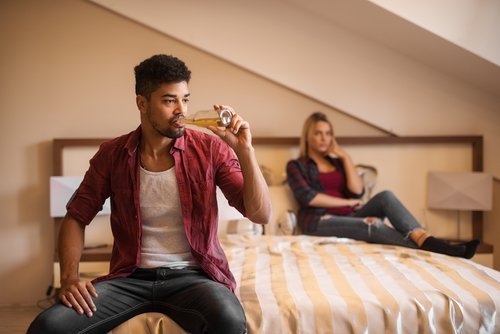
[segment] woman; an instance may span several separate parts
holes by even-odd
[[[374,243],[389,244],[421,249],[459,257],[472,258],[480,242],[475,240],[459,244],[451,244],[445,241],[431,236],[391,191],[384,191],[376,195],[366,203],[362,203],[360,199],[363,194],[363,182],[357,172],[349,154],[340,147],[335,138],[332,125],[324,113],[315,112],[305,121],[300,142],[300,157],[287,163],[287,180],[300,206],[298,217],[298,221],[303,233],[311,235],[345,237]],[[382,222],[387,217],[394,228],[389,227]]]

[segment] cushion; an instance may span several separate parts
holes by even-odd
[[[109,332],[107,334],[186,334],[186,332],[175,322],[167,316],[161,313],[151,312],[140,314],[121,324]]]
[[[256,224],[246,218],[238,219],[229,220],[226,225],[226,229],[224,234],[231,234],[254,235],[262,235],[264,227],[260,224]],[[219,230],[219,235],[221,234]]]

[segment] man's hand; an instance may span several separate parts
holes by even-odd
[[[68,280],[62,283],[61,289],[59,293],[59,298],[62,303],[66,306],[74,309],[77,313],[81,314],[85,313],[88,317],[92,317],[94,311],[96,311],[96,307],[91,297],[97,298],[97,294],[91,282],[85,281],[78,279],[71,279],[73,280]]]
[[[233,116],[230,124],[224,129],[212,126],[208,127],[211,131],[217,135],[222,139],[236,152],[241,149],[247,149],[251,147],[251,136],[249,123],[246,121],[239,115],[230,106],[220,105],[214,105],[214,109],[219,113],[222,109],[226,109],[231,112]]]

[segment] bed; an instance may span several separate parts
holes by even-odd
[[[241,301],[247,317],[248,333],[274,334],[280,333],[500,333],[500,272],[467,260],[423,251],[394,246],[380,245],[333,237],[242,235],[226,235],[221,240],[238,284],[236,293]],[[185,333],[166,316],[157,313],[140,315],[115,329],[110,333]],[[141,324],[138,331],[129,329],[134,322]]]
[[[247,314],[249,333],[460,333],[494,333],[500,331],[500,316],[497,311],[500,306],[500,273],[469,261],[427,252],[392,246],[377,245],[332,237],[288,236],[269,236],[247,237],[235,235],[224,238],[223,243],[239,286],[237,293]]]
[[[500,272],[473,261],[422,251],[393,246],[372,244],[343,238],[295,235],[291,212],[296,208],[285,185],[270,185],[274,211],[272,223],[264,231],[244,228],[250,225],[241,218],[225,217],[224,233],[220,233],[220,239],[237,283],[236,293],[246,313],[249,333],[462,333],[500,333]],[[112,330],[110,334],[185,333],[182,329],[166,316],[156,313],[148,313],[137,316]],[[474,237],[482,236],[482,212],[472,213],[470,228]],[[296,145],[296,139],[264,140],[256,138],[256,145]],[[477,158],[477,144],[472,146],[472,170],[481,170],[482,157]],[[418,142],[425,143],[448,142],[450,137],[427,139],[419,137]],[[54,151],[57,156],[70,141],[66,140],[64,146],[58,141]],[[398,138],[403,144],[414,143],[415,138]],[[491,252],[491,246],[482,244],[482,251]],[[62,159],[57,157],[53,166],[60,166]],[[471,137],[461,138],[469,146]],[[84,146],[87,141],[78,140],[77,145]],[[91,141],[94,146],[105,139]],[[61,168],[53,175],[63,175]]]

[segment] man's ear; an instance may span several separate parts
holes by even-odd
[[[136,98],[136,104],[141,113],[142,113],[146,112],[147,108],[147,103],[148,103],[147,99],[143,96],[141,95],[137,95]]]

